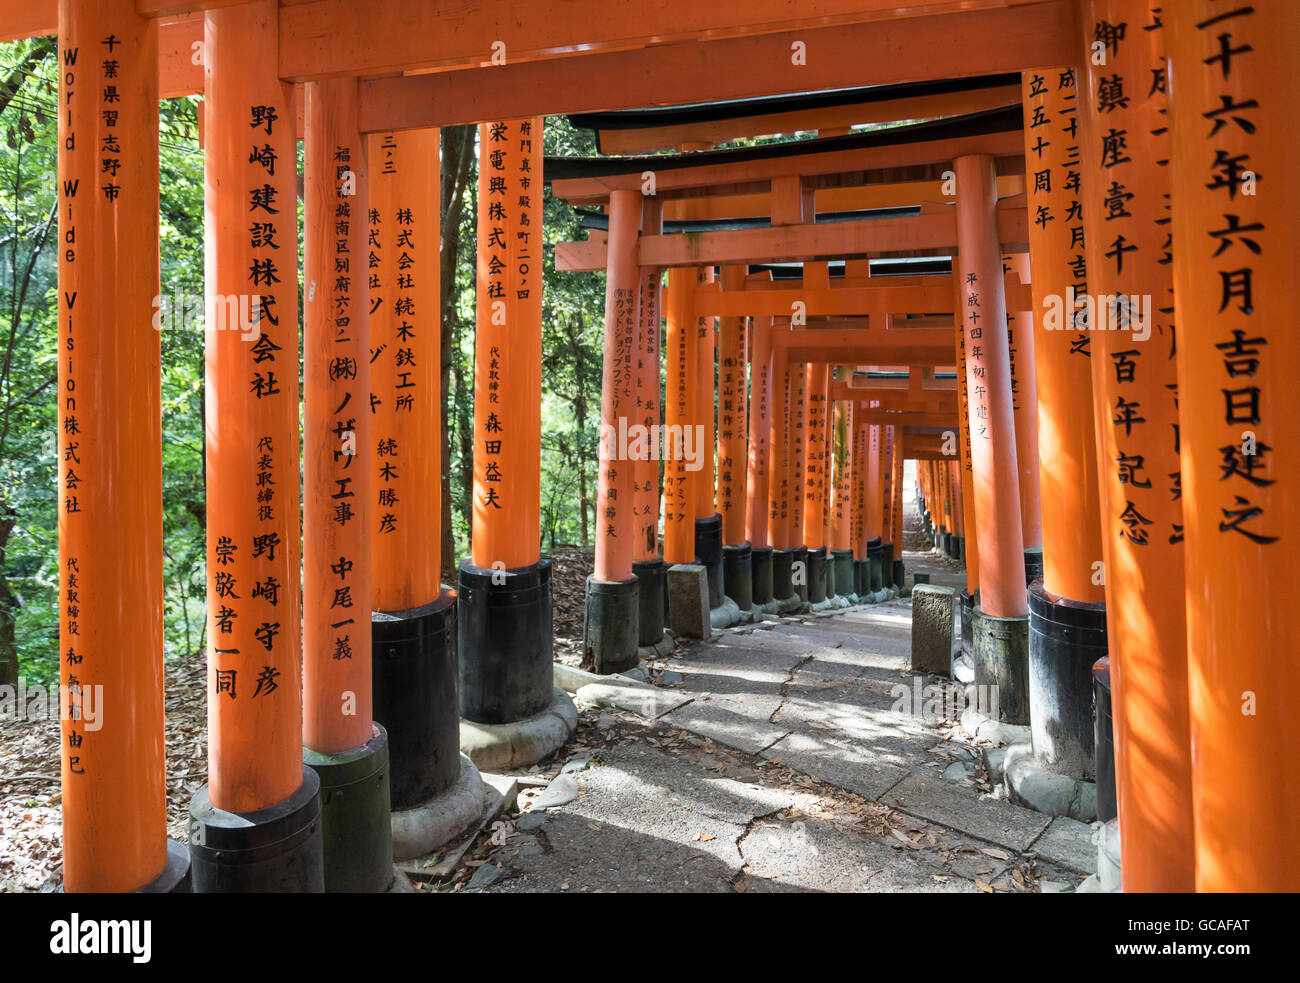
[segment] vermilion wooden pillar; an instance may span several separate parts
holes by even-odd
[[[393,881],[387,735],[373,720],[372,640],[369,617],[373,598],[371,544],[377,512],[374,496],[383,479],[371,470],[380,459],[373,444],[368,243],[370,205],[367,145],[358,128],[356,79],[336,79],[305,86],[305,129],[303,545],[304,758],[320,776],[325,850],[325,887],[331,891],[384,891]]]
[[[752,618],[752,558],[751,547],[746,537],[747,502],[746,495],[747,473],[747,396],[746,379],[747,349],[747,318],[724,317],[719,319],[718,342],[717,457],[717,485],[723,547],[723,588],[725,595],[735,601],[743,616],[748,611]],[[721,273],[723,290],[729,291],[743,290],[745,284],[746,268],[742,266],[724,266]]]
[[[881,461],[880,465],[882,493],[881,498],[882,507],[881,532],[882,582],[886,591],[893,586],[893,564],[894,556],[893,523],[893,505],[896,489],[893,480],[893,461],[895,434],[895,428],[892,424],[881,428],[880,455]]]
[[[58,270],[59,555],[64,883],[68,892],[174,890],[185,874],[183,849],[172,862],[166,832],[163,727],[163,660],[160,339],[151,326],[158,289],[158,46],[156,21],[138,17],[130,0],[88,5],[64,0],[59,5],[58,219],[64,245]]]
[[[717,349],[714,317],[696,314],[694,321],[693,350],[696,368],[696,383],[693,389],[694,422],[698,428],[698,468],[693,477],[695,544],[695,560],[707,569],[710,608],[715,609],[724,605],[722,516],[716,510],[715,469],[717,390]],[[715,279],[714,267],[698,268],[696,284],[712,284]]]
[[[1020,494],[1020,510],[1027,582],[1042,578],[1042,545],[1040,491],[1038,478],[1037,407],[1034,366],[1033,310],[1016,310],[1008,308],[1008,339],[1017,453],[1018,483]],[[1022,252],[1003,255],[1004,285],[1009,296],[1012,288],[1030,283],[1029,253]]]
[[[695,271],[684,268],[675,268],[667,272],[665,307],[666,311],[664,421],[666,436],[664,444],[664,559],[667,564],[688,564],[694,561],[694,516],[693,473],[688,471],[683,439],[689,436],[692,450],[697,451],[693,430],[688,435],[687,428],[693,426],[694,388],[696,364],[689,346],[689,337],[695,327],[692,305]]]
[[[752,601],[759,610],[770,612],[774,610],[772,560],[772,547],[769,535],[770,484],[772,480],[770,465],[770,431],[773,400],[772,385],[772,342],[773,318],[758,316],[753,319],[750,350],[750,378],[748,432],[748,469],[746,495],[746,534],[751,546]]]
[[[963,519],[964,537],[961,547],[966,579],[966,589],[961,593],[963,654],[973,659],[973,614],[979,591],[979,527],[975,517],[973,467],[971,456],[970,401],[966,357],[966,333],[962,324],[956,323],[956,365],[958,404],[957,446],[960,469],[964,478],[959,508]],[[962,309],[965,303],[961,286],[957,284],[958,318],[963,320]]]
[[[659,542],[660,494],[660,464],[665,444],[659,436],[662,421],[661,392],[662,309],[661,302],[662,271],[656,267],[641,267],[638,293],[640,306],[639,329],[635,346],[636,374],[634,389],[635,417],[648,435],[648,453],[634,463],[634,537],[633,570],[638,582],[638,643],[647,647],[664,644],[665,569]],[[658,235],[662,226],[662,201],[647,196],[642,202],[641,235]]]
[[[865,529],[869,582],[868,591],[877,600],[882,600],[883,585],[882,526],[883,500],[883,479],[881,464],[882,427],[877,424],[870,424],[866,435],[865,483],[864,509],[865,513]]]
[[[856,597],[853,573],[851,463],[853,425],[852,420],[853,400],[835,400],[831,439],[834,468],[831,541],[832,556],[835,567],[835,591],[838,596],[851,599]],[[838,381],[840,371],[838,367],[833,374]]]
[[[792,452],[790,426],[793,385],[793,369],[783,348],[774,348],[772,360],[772,407],[769,418],[769,496],[770,500],[769,535],[773,549],[773,598],[785,610],[792,610],[800,604],[793,580],[794,551],[796,546],[791,501],[790,461]],[[788,328],[788,318],[776,318],[773,331],[782,331]]]
[[[634,353],[640,316],[638,242],[643,198],[637,190],[611,191],[606,286],[604,352],[598,472],[597,518],[594,573],[587,580],[583,667],[601,673],[621,672],[638,664],[637,582],[633,576],[635,460],[649,449],[640,442],[630,448],[629,424],[636,425],[635,387],[638,376]]]
[[[1146,0],[1103,0],[1086,4],[1087,34],[1108,38],[1106,66],[1087,65],[1087,83],[1083,91],[1083,209],[1088,228],[1089,286],[1098,298],[1120,294],[1134,302],[1120,307],[1100,301],[1092,312],[1094,404],[1102,432],[1100,470],[1113,708],[1116,744],[1116,786],[1126,889],[1140,891],[1192,890],[1194,862],[1183,572],[1184,554],[1179,445],[1179,380],[1175,358],[1180,332],[1173,316],[1173,254],[1169,225],[1170,178],[1166,107],[1163,14],[1150,14]],[[1133,32],[1119,39],[1104,24],[1130,22]]]
[[[956,158],[958,265],[961,300],[958,311],[964,330],[975,519],[979,532],[979,606],[975,608],[973,650],[977,685],[998,686],[998,712],[1004,722],[1028,723],[1027,638],[1027,607],[1009,355],[1006,330],[1006,308],[996,218],[997,193],[993,159],[980,154]]]
[[[904,462],[903,434],[900,428],[895,433],[891,464],[894,493],[892,499],[892,513],[890,521],[891,537],[894,547],[892,583],[900,593],[905,589],[905,571],[902,557],[904,550],[903,515],[904,483]]]
[[[807,437],[803,459],[802,492],[804,498],[802,539],[808,554],[807,561],[809,603],[823,605],[826,599],[827,527],[828,490],[826,449],[827,445],[827,399],[829,380],[829,367],[825,362],[807,363],[805,370]]]
[[[806,363],[794,361],[789,368],[789,414],[788,419],[789,441],[786,460],[789,515],[789,537],[793,544],[792,581],[801,606],[808,603],[808,551],[804,535],[805,492],[804,487],[805,452],[808,439]]]
[[[541,367],[543,138],[541,117],[485,122],[479,125],[478,267],[475,372],[473,513],[471,555],[460,567],[458,601],[462,749],[481,767],[510,767],[549,753],[557,746],[549,741],[530,743],[527,753],[516,752],[512,744],[513,724],[553,707],[567,707],[567,698],[553,691],[551,561],[539,553]]]
[[[1042,580],[1030,583],[1030,699],[1034,754],[1047,769],[1086,779],[1098,776],[1092,714],[1093,665],[1106,655],[1106,619],[1095,425],[1092,415],[1079,410],[1092,402],[1091,364],[1100,348],[1083,311],[1072,312],[1070,297],[1089,291],[1083,199],[1081,103],[1074,69],[1057,67],[1025,73],[1022,80],[1028,181],[1030,249],[1037,451],[1043,557]],[[1102,820],[1113,818],[1113,787],[1098,789]],[[1029,379],[1022,357],[1016,369],[1022,397]],[[1110,774],[1103,760],[1099,775]],[[1018,421],[1016,437],[1024,443]],[[1026,467],[1017,452],[1022,475]]]
[[[1188,661],[1197,891],[1289,891],[1300,881],[1300,848],[1294,832],[1300,809],[1295,724],[1300,683],[1292,609],[1300,584],[1293,547],[1300,535],[1300,512],[1295,505],[1295,438],[1300,399],[1294,373],[1300,354],[1294,311],[1300,192],[1291,173],[1300,88],[1294,49],[1300,33],[1300,6],[1290,3],[1227,4],[1196,0],[1165,6],[1172,138],[1174,290],[1177,325]]]

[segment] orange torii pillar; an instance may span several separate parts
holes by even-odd
[[[893,496],[897,493],[893,481],[893,459],[895,435],[895,426],[887,425],[881,428],[880,452],[881,496],[881,551],[882,587],[890,597],[895,596],[893,578],[894,543],[892,535]]]
[[[702,466],[702,427],[696,424],[699,402],[696,393],[699,361],[696,350],[698,327],[693,307],[698,273],[693,268],[674,268],[667,273],[665,354],[666,368],[664,404],[664,560],[667,565],[667,614],[674,636],[709,638],[711,628],[707,570],[696,562],[695,512],[696,506],[694,486]]]
[[[852,400],[835,400],[831,440],[831,450],[833,465],[833,492],[831,546],[835,595],[856,604],[856,594],[853,576],[853,555],[851,535],[852,508],[851,499],[851,468]],[[839,381],[842,371],[840,367],[834,369],[834,380]]]
[[[1084,217],[1087,227],[1089,285],[1097,303],[1089,310],[1095,416],[1100,423],[1099,470],[1115,746],[1116,788],[1125,889],[1143,891],[1192,891],[1194,884],[1194,850],[1183,563],[1185,558],[1179,437],[1180,384],[1175,355],[1182,335],[1174,314],[1170,194],[1184,191],[1170,183],[1163,17],[1143,0],[1108,0],[1086,5],[1088,43],[1096,33],[1106,49],[1106,66],[1087,65],[1087,82],[1080,85]],[[1104,25],[1129,22],[1123,39]],[[1188,392],[1194,406],[1209,390],[1205,387]],[[1212,125],[1198,118],[1201,140]]]
[[[717,443],[718,494],[721,517],[724,595],[737,605],[737,620],[752,621],[752,550],[746,535],[747,432],[746,379],[747,319],[740,317],[724,317],[719,320],[718,343],[718,420]],[[744,290],[746,271],[745,266],[723,266],[722,271],[722,288],[727,291]]]
[[[671,641],[664,633],[666,606],[666,570],[659,543],[660,493],[660,461],[664,447],[661,420],[661,294],[662,272],[659,267],[641,267],[638,295],[640,308],[635,353],[634,415],[648,435],[648,452],[634,462],[634,529],[633,572],[638,584],[638,645],[645,656],[664,655],[671,651]],[[662,201],[648,195],[642,202],[641,235],[659,235],[662,227]]]
[[[748,431],[748,467],[746,497],[746,532],[751,548],[752,601],[755,613],[776,613],[780,607],[773,597],[773,551],[769,534],[770,485],[773,481],[770,465],[770,431],[773,402],[772,381],[773,375],[772,334],[775,318],[756,316],[753,320],[750,351],[750,377]]]
[[[880,602],[887,598],[883,580],[882,520],[883,514],[883,476],[881,464],[882,450],[882,425],[871,424],[868,431],[866,450],[866,494],[864,503],[866,523],[865,531],[869,581],[867,585],[867,593],[871,602]]]
[[[164,731],[160,337],[151,324],[159,288],[157,21],[137,16],[131,0],[91,5],[64,0],[59,5],[58,223],[64,246],[58,270],[60,685],[64,882],[67,892],[183,892],[189,890],[189,861],[182,846],[167,839]]]
[[[640,316],[638,246],[643,198],[637,190],[611,191],[605,306],[605,320],[600,437],[598,455],[598,489],[594,572],[587,578],[582,668],[602,674],[622,672],[638,665],[638,587],[633,571],[635,528],[635,470],[637,462],[649,456],[650,435],[637,420],[636,387],[638,376],[635,353]]]
[[[1072,68],[1044,68],[1023,75],[1030,253],[1032,269],[1034,367],[1043,562],[1042,579],[1029,583],[1029,689],[1033,751],[1039,763],[1054,771],[1098,783],[1098,818],[1114,819],[1114,784],[1103,780],[1104,765],[1095,748],[1093,714],[1093,665],[1106,655],[1106,618],[1095,425],[1092,414],[1079,411],[1092,403],[1091,364],[1095,348],[1084,312],[1075,313],[1065,299],[1088,289],[1081,187],[1082,178],[1079,104],[1075,74]],[[1029,378],[1022,363],[1019,372],[1023,396]],[[1108,726],[1102,725],[1103,748],[1109,747]]]
[[[296,105],[292,88],[276,77],[277,15],[274,2],[261,2],[205,13],[205,275],[210,320],[206,344],[206,411],[209,662],[208,690],[209,784],[190,805],[190,841],[196,892],[321,891],[326,885],[322,854],[320,778],[303,761],[300,504],[299,341]]]
[[[867,602],[870,594],[870,567],[867,549],[868,510],[867,505],[869,426],[865,419],[865,411],[869,408],[868,401],[855,400],[853,417],[853,448],[851,458],[851,501],[853,512],[851,530],[852,546],[854,554],[854,591],[860,602]]]
[[[828,545],[826,541],[827,515],[827,402],[829,382],[829,366],[826,362],[807,363],[805,371],[805,381],[808,435],[803,461],[802,493],[804,497],[803,518],[803,541],[807,550],[807,578],[808,600],[815,610],[824,610],[832,605],[827,598]]]
[[[1292,3],[1228,5],[1196,1],[1164,7],[1171,103],[1174,265],[1180,408],[1193,813],[1195,818],[1195,886],[1198,891],[1292,891],[1300,880],[1300,848],[1294,832],[1300,809],[1295,728],[1300,681],[1292,606],[1300,588],[1300,574],[1291,548],[1300,537],[1300,514],[1293,494],[1298,471],[1294,438],[1300,405],[1294,370],[1300,359],[1294,312],[1300,193],[1290,172],[1300,95],[1294,50],[1300,31],[1300,7]],[[1123,880],[1129,885],[1127,849]]]
[[[344,77],[305,86],[304,319],[303,559],[304,759],[320,775],[326,890],[381,892],[393,883],[387,732],[373,721],[370,613],[372,596],[371,543],[377,458],[372,441],[368,268],[369,182],[366,143],[357,126],[357,80]]]
[[[961,496],[958,506],[963,522],[963,537],[960,548],[965,570],[966,587],[959,594],[961,617],[961,654],[973,669],[974,651],[974,610],[979,600],[979,529],[975,517],[973,467],[971,456],[969,404],[970,400],[966,363],[966,333],[959,329],[956,333],[956,366],[958,401],[958,422],[955,444],[945,432],[944,450],[958,453],[959,470],[962,477]],[[956,293],[959,307],[964,303],[959,285]]]
[[[975,519],[980,532],[979,569],[980,604],[973,611],[976,686],[997,687],[1000,721],[1028,724],[1027,661],[1027,610],[1009,354],[1007,341],[1005,297],[996,220],[997,193],[993,159],[985,155],[965,155],[954,160],[958,194],[956,206],[960,303],[957,313],[965,335]]]
[[[902,558],[903,550],[903,541],[904,455],[904,438],[902,429],[895,429],[891,462],[893,491],[890,521],[890,535],[895,547],[892,565],[892,583],[900,595],[905,589],[905,570]]]
[[[421,129],[368,135],[369,190],[367,271],[370,306],[371,473],[372,649],[375,717],[389,733],[393,852],[395,860],[424,856],[462,831],[474,819],[472,791],[480,786],[476,768],[459,750],[455,593],[441,588],[439,559],[441,538],[439,426],[440,388],[440,233],[439,130]]]
[[[1013,408],[1017,449],[1018,483],[1020,494],[1020,509],[1027,584],[1042,577],[1042,539],[1040,493],[1038,474],[1038,451],[1037,408],[1034,365],[1035,357],[1032,310],[1008,310],[1008,338]],[[1002,261],[1005,286],[1013,286],[1030,283],[1029,253],[1024,252],[1004,254]]]
[[[773,347],[772,360],[772,405],[769,420],[769,535],[772,545],[772,582],[773,598],[782,614],[798,609],[800,602],[793,583],[794,539],[789,499],[790,485],[789,467],[790,437],[791,366],[785,349]],[[774,332],[788,330],[789,318],[774,318]]]
[[[540,425],[542,345],[542,118],[480,123],[479,142],[476,341],[475,345],[474,460],[471,555],[460,563],[458,578],[458,639],[462,749],[480,769],[501,770],[533,763],[558,748],[576,726],[576,713],[567,695],[553,686],[552,571],[550,559],[540,555]]]
[[[716,342],[713,316],[696,316],[693,340],[696,363],[696,383],[693,392],[696,423],[698,427],[698,468],[693,479],[696,562],[705,567],[708,579],[709,607],[714,613],[711,617],[721,627],[733,623],[735,614],[724,606],[722,518],[716,507],[715,484],[716,412]],[[715,279],[714,269],[710,266],[697,269],[697,284],[713,283]]]
[[[804,486],[805,454],[808,437],[806,363],[798,362],[790,365],[789,442],[787,456],[788,491],[790,534],[794,547],[791,566],[792,582],[802,610],[808,606],[808,550],[804,536]]]

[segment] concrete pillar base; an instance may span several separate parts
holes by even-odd
[[[640,659],[649,659],[649,660],[666,658],[673,650],[673,639],[665,633],[659,641],[650,646],[638,646],[638,655]]]
[[[1038,761],[1031,744],[1016,744],[1007,748],[1004,763],[1004,785],[1010,802],[1053,816],[1064,816],[1084,822],[1093,822],[1097,817],[1097,787],[1094,782],[1082,780],[1047,768]]]
[[[902,597],[911,593],[906,583],[906,574],[903,560],[896,558],[893,562],[893,582]]]
[[[721,515],[715,512],[712,516],[694,521],[695,550],[696,563],[705,567],[707,573],[710,609],[721,606],[724,589],[722,525]]]
[[[911,668],[913,672],[947,677],[949,673],[956,615],[956,594],[952,588],[942,586],[918,585],[912,593]]]
[[[176,840],[167,838],[167,858],[162,872],[149,883],[139,888],[135,893],[148,894],[179,894],[192,893],[191,874],[191,859],[188,847]]]
[[[666,603],[666,567],[662,559],[633,562],[633,574],[638,583],[637,632],[637,643],[640,649],[657,646],[664,638]]]
[[[710,609],[710,624],[712,628],[717,629],[726,628],[736,624],[740,621],[740,611],[734,600],[724,596],[722,604],[717,607]]]
[[[853,555],[852,550],[831,550],[831,562],[834,568],[834,575],[835,591],[838,596],[846,598],[853,598],[852,603],[856,603],[856,588],[853,565]]]
[[[1104,823],[1117,818],[1117,802],[1111,684],[1108,657],[1103,657],[1093,666],[1094,722],[1094,735],[1095,773],[1098,790],[1098,819]]]
[[[828,596],[827,580],[828,557],[824,548],[809,548],[807,552],[807,600],[812,605],[824,603]]]
[[[901,587],[894,580],[894,544],[890,542],[882,542],[881,547],[882,577],[882,584],[886,590],[892,587]]]
[[[792,597],[797,596],[793,582],[793,571],[794,551],[789,549],[778,549],[774,548],[771,552],[772,574],[772,600],[779,602],[786,602]]]
[[[879,537],[868,540],[867,558],[870,579],[867,587],[868,593],[877,594],[884,590],[882,544]]]
[[[743,544],[723,546],[723,594],[734,602],[739,610],[743,612],[753,608],[752,551],[749,542]]]
[[[973,611],[975,684],[978,690],[988,694],[997,704],[997,720],[1025,726],[1029,723],[1030,708],[1028,686],[1028,617],[1003,617],[988,615],[977,605]]]
[[[394,810],[392,814],[392,859],[398,861],[409,860],[428,855],[441,846],[455,839],[481,817],[483,809],[483,785],[478,769],[469,757],[461,752],[458,756],[458,774],[453,783],[425,801],[407,808]]]
[[[1028,726],[1001,722],[988,712],[997,709],[992,706],[993,696],[986,690],[980,691],[973,682],[964,689],[965,706],[960,717],[961,727],[970,737],[1000,745],[1028,744],[1030,740],[1030,730]],[[999,764],[999,781],[1001,769]]]
[[[773,551],[771,547],[751,548],[752,603],[756,609],[773,602]]]
[[[809,550],[805,547],[798,547],[792,551],[792,585],[801,602],[801,607],[807,605],[809,601]]]
[[[636,578],[618,582],[600,581],[589,575],[586,581],[586,602],[582,668],[604,675],[620,672],[638,665],[638,584]]]
[[[392,883],[392,854],[390,784],[388,735],[382,726],[372,723],[372,737],[363,745],[338,753],[326,753],[304,748],[303,762],[315,770],[320,780],[322,841],[325,890],[330,893],[383,893]]]
[[[1105,604],[1079,602],[1049,594],[1040,579],[1029,585],[1028,677],[1031,727],[1034,753],[1043,768],[1074,778],[1095,781],[1095,739],[1093,719],[1093,665],[1107,653]]]
[[[480,771],[500,772],[528,766],[545,758],[563,745],[576,728],[578,721],[576,708],[567,693],[552,684],[550,705],[540,713],[521,720],[498,724],[483,723],[462,719],[460,723],[460,748]]]
[[[321,812],[320,779],[312,768],[304,765],[302,783],[293,794],[265,809],[241,813],[229,812],[212,807],[207,786],[197,792],[189,807],[191,879],[193,893],[321,893],[325,892]]]
[[[712,633],[707,573],[706,567],[699,564],[675,564],[668,569],[667,578],[670,626],[675,638],[709,639]]]
[[[964,545],[965,536],[953,534],[951,541],[952,558],[959,561],[964,561],[966,556]]]

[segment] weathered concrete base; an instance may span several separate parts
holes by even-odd
[[[765,603],[755,603],[754,608],[755,616],[755,620],[761,620],[766,616],[776,616],[780,614],[781,607],[779,601],[773,600]]]
[[[997,710],[999,721],[1028,726],[1030,717],[1028,673],[1028,616],[1006,617],[988,615],[977,605],[973,612],[974,645],[973,660],[977,684],[984,692],[997,692]]]
[[[827,598],[819,602],[810,604],[810,610],[817,612],[828,610],[836,608],[835,598]]]
[[[951,587],[921,585],[914,588],[912,598],[911,648],[911,669],[916,672],[947,677],[950,671],[956,612],[956,593]]]
[[[966,707],[961,714],[961,726],[970,737],[989,741],[995,744],[1026,744],[1030,742],[1030,728],[1026,725],[1009,724],[995,719],[981,711],[978,707],[976,685],[966,686]]]
[[[1101,893],[1118,893],[1122,891],[1122,880],[1120,840],[1121,835],[1118,820],[1116,819],[1105,823],[1101,828],[1098,847],[1098,880]]]
[[[711,635],[711,623],[707,569],[701,564],[677,564],[670,567],[667,574],[668,603],[670,628],[675,637],[706,639]]]
[[[694,698],[692,694],[656,686],[629,673],[610,676],[598,676],[580,669],[557,664],[555,675],[556,683],[581,701],[599,706],[617,708],[650,719],[655,719],[689,702]]]
[[[426,855],[454,839],[479,819],[483,804],[482,782],[478,769],[468,755],[461,753],[458,779],[450,786],[420,805],[392,812],[393,860],[407,860]],[[488,725],[472,725],[479,728]]]
[[[1030,744],[1016,744],[1007,748],[1004,764],[1004,785],[1010,801],[1049,815],[1064,816],[1086,822],[1093,822],[1097,817],[1097,786],[1093,783],[1048,770],[1037,759]]]
[[[483,771],[507,771],[536,763],[562,746],[577,727],[577,712],[571,699],[562,689],[555,687],[552,705],[540,714],[517,721],[501,724],[484,724],[462,719],[460,725],[460,748]]]
[[[748,609],[741,608],[739,602],[735,599],[728,596],[726,600],[737,607],[738,613],[738,617],[735,624],[747,624],[752,623],[755,619],[757,605],[751,605]]]
[[[728,597],[723,596],[721,605],[711,609],[709,613],[711,627],[715,629],[727,628],[739,622],[740,618],[740,610],[735,601]]]
[[[793,614],[799,612],[803,607],[805,603],[796,593],[790,597],[776,601],[778,608],[778,613],[785,615]]]
[[[659,641],[651,645],[638,646],[638,658],[645,659],[666,658],[673,650],[673,639],[666,633]]]

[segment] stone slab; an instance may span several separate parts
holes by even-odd
[[[1026,850],[1051,822],[1051,818],[1000,800],[974,797],[970,790],[944,782],[941,778],[912,774],[892,789],[882,801],[902,811],[957,830],[976,838],[1019,852]]]

